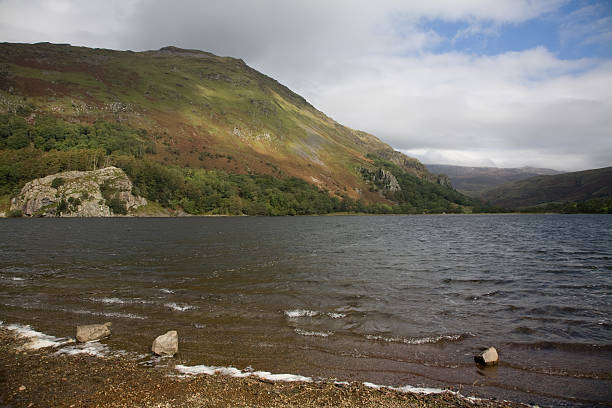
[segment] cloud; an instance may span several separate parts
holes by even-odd
[[[552,163],[547,157],[556,159],[555,167],[568,170],[609,165],[612,154],[612,99],[612,64],[591,60],[563,61],[541,47],[529,51],[508,53],[492,57],[457,54],[427,55],[409,58],[367,58],[351,65],[351,73],[330,72],[316,81],[321,85],[317,95],[305,93],[327,112],[334,112],[337,120],[378,135],[396,148],[408,151],[444,151],[447,157],[452,152],[465,152],[473,162],[478,156],[483,164],[492,162],[509,163],[512,156],[523,165],[540,165],[535,158]],[[594,152],[608,152],[596,158]],[[508,155],[504,151],[518,153]]]
[[[612,43],[612,10],[604,5],[596,3],[587,5],[576,10],[564,17],[560,29],[560,40],[562,44],[566,45],[575,43],[579,46],[594,45],[600,44],[610,48]]]
[[[173,4],[161,0],[87,1],[0,0],[0,36],[6,41],[27,42],[48,41],[90,46],[137,50],[156,49],[168,45],[199,49],[244,59],[248,64],[280,81],[305,97],[318,108],[345,125],[369,131],[397,148],[455,160],[488,163],[520,164],[528,160],[531,165],[542,163],[564,170],[610,165],[612,125],[606,113],[612,111],[612,68],[609,60],[563,60],[543,47],[489,56],[475,55],[457,52],[433,53],[440,42],[479,37],[488,38],[503,35],[501,28],[554,14],[568,2],[564,0],[440,0],[436,1],[378,0],[297,1],[275,0],[226,0],[222,2],[186,0]],[[610,25],[585,8],[567,18],[560,29],[567,42],[575,42],[574,36],[580,35],[581,41],[606,41]],[[451,35],[437,31],[431,21],[456,22],[461,29]],[[587,31],[589,21],[597,21],[597,30]]]

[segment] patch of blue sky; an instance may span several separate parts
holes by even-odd
[[[508,22],[504,23],[487,20],[454,21],[422,19],[417,29],[424,32],[434,32],[439,40],[432,44],[428,51],[438,53],[457,52],[475,55],[496,55],[508,52],[518,52],[539,47],[543,47],[562,59],[602,58],[603,59],[612,58],[612,0],[586,1],[579,0],[569,2],[555,12],[520,22]]]

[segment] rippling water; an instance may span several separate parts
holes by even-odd
[[[76,324],[113,321],[113,335],[105,342],[111,347],[144,353],[155,336],[171,329],[179,330],[182,363],[237,367],[398,386],[408,385],[457,389],[464,394],[502,398],[548,405],[612,405],[612,215],[485,215],[481,216],[378,216],[350,217],[119,219],[0,219],[0,321],[28,324],[51,335],[72,336]],[[473,355],[490,344],[498,348],[501,363],[495,368],[480,369],[473,363]]]

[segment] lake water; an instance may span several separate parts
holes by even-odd
[[[218,218],[0,219],[0,321],[33,325],[34,329],[57,336],[74,336],[74,325],[113,321],[113,335],[103,342],[117,349],[146,353],[154,337],[171,329],[179,331],[180,349],[177,359],[189,365],[227,366],[345,381],[359,381],[394,386],[417,386],[459,390],[463,394],[551,405],[612,405],[612,215],[442,215],[438,216],[369,216],[353,217]],[[488,345],[498,348],[501,363],[492,369],[475,366],[473,356]]]

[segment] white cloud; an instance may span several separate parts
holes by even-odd
[[[411,151],[429,151],[429,161],[436,150],[448,157],[453,152],[465,152],[456,156],[459,163],[466,154],[473,164],[479,157],[482,163],[511,163],[513,157],[518,165],[539,165],[535,157],[540,157],[542,162],[557,163],[554,167],[567,170],[609,165],[612,149],[612,64],[588,60],[562,61],[543,48],[517,53],[508,53],[492,57],[455,54],[429,55],[407,58],[367,58],[351,65],[351,73],[328,72],[316,80],[320,85],[316,94],[301,90],[326,112],[333,112],[337,120],[377,134],[396,148]]]

